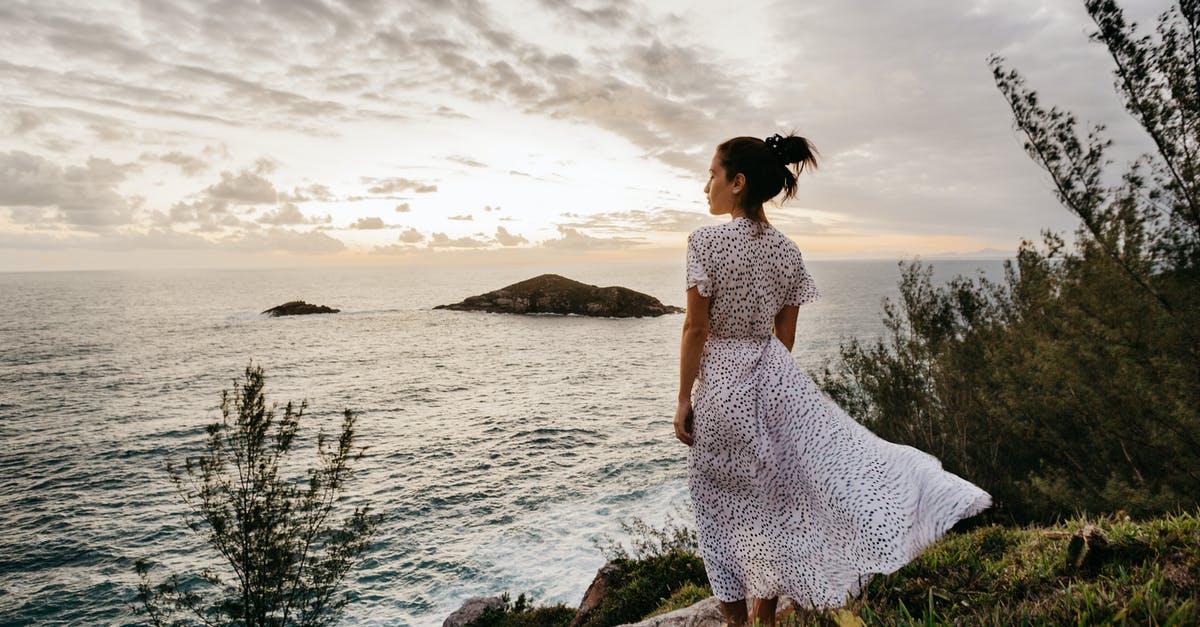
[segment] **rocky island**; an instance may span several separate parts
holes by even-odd
[[[536,313],[569,314],[603,317],[642,317],[685,312],[682,308],[663,304],[652,296],[619,286],[599,287],[583,283],[555,274],[544,274],[490,292],[470,297],[458,303],[447,305],[439,305],[433,308],[461,311],[482,311],[492,313],[532,314]]]
[[[274,317],[281,316],[332,313],[337,313],[341,310],[335,308],[319,305],[310,304],[303,301],[291,301],[266,310],[261,313]]]

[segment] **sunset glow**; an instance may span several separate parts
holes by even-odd
[[[703,190],[707,162],[716,143],[733,135],[799,131],[821,149],[821,170],[803,178],[797,200],[767,215],[812,257],[845,258],[1012,253],[1020,239],[1073,225],[1024,153],[984,61],[989,52],[1006,54],[1037,79],[1087,74],[1089,80],[1045,82],[1046,95],[1110,125],[1119,143],[1126,123],[1117,103],[1091,95],[1102,51],[1077,44],[1086,16],[1075,2],[962,3],[922,2],[739,3],[737,12],[720,3],[462,1],[343,7],[293,2],[226,7],[201,3],[10,3],[0,10],[0,86],[0,270],[293,265],[352,265],[677,259],[689,230],[727,218],[708,215]],[[1049,55],[1070,41],[1072,54]]]

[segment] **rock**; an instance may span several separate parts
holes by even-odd
[[[576,627],[584,623],[595,609],[599,607],[604,598],[610,590],[612,581],[622,571],[616,562],[608,562],[599,569],[593,581],[586,590],[575,617],[570,627]]]
[[[714,597],[709,597],[690,606],[661,615],[636,623],[624,626],[625,627],[724,627],[726,623],[720,609],[719,601]]]
[[[491,313],[512,313],[521,314],[544,313],[607,317],[632,317],[655,316],[671,313],[685,313],[681,308],[664,304],[654,297],[622,287],[612,286],[603,288],[578,282],[555,274],[545,274],[487,293],[470,297],[458,303],[437,306],[433,308],[461,311],[483,311]]]
[[[488,609],[502,609],[506,604],[500,596],[480,596],[468,598],[461,607],[444,620],[443,627],[462,627],[477,619]]]
[[[632,624],[625,625],[620,627],[724,627],[726,623],[720,609],[720,601],[715,597],[709,597],[690,606]],[[776,607],[777,624],[781,623],[784,618],[794,613],[796,607],[789,597],[781,597]]]
[[[261,312],[273,316],[304,315],[311,314],[334,313],[340,312],[339,309],[331,308],[326,306],[310,304],[303,301],[291,301]]]
[[[1109,542],[1107,535],[1097,526],[1090,524],[1085,524],[1077,533],[1072,536],[1067,548],[1067,563],[1074,568],[1089,570],[1095,570],[1101,565],[1108,552]]]

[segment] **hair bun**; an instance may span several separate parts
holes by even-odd
[[[764,142],[781,161],[784,165],[804,162],[812,157],[812,153],[809,144],[804,138],[793,135],[784,137],[777,133],[765,139]]]

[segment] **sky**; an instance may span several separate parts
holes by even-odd
[[[815,143],[821,167],[802,177],[796,199],[765,213],[810,259],[1003,256],[1046,229],[1068,233],[1077,223],[1054,199],[1048,177],[1027,157],[987,64],[988,55],[1001,54],[1044,99],[1108,128],[1118,165],[1149,148],[1114,94],[1108,52],[1087,38],[1093,28],[1080,0],[741,0],[737,2],[596,0],[323,0],[71,2],[7,0],[0,4],[0,271],[152,268],[565,263],[681,260],[688,232],[729,218],[709,215],[703,189],[714,147],[732,136],[797,132]],[[1150,25],[1167,3],[1126,3],[1129,17]]]

